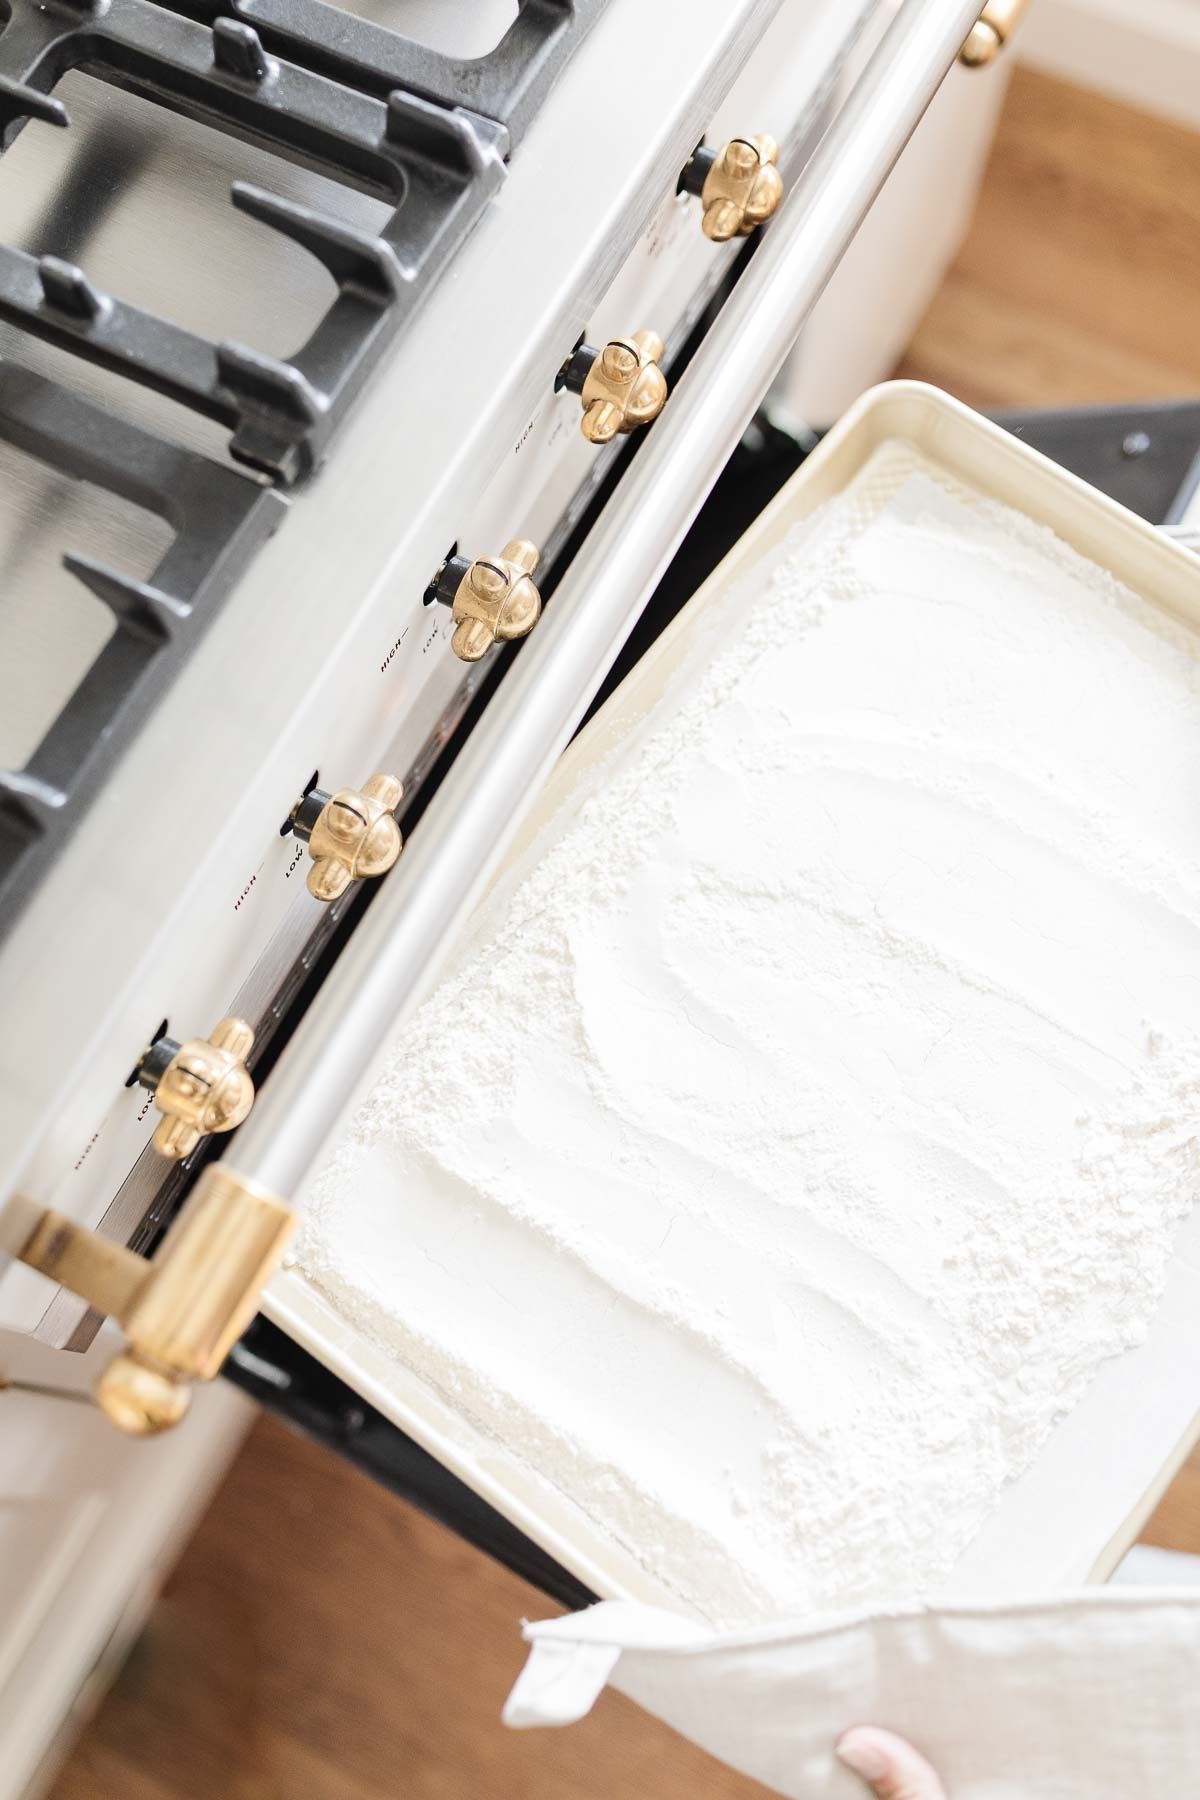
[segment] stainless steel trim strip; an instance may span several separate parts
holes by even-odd
[[[902,0],[891,24],[640,451],[634,469],[610,502],[564,579],[549,609],[462,750],[404,854],[290,1043],[229,1153],[237,1169],[283,1197],[293,1195],[386,1037],[432,985],[460,925],[491,875],[717,477],[977,17],[978,0]]]

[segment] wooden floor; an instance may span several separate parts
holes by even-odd
[[[973,230],[918,331],[900,373],[926,379],[981,407],[1075,405],[1200,395],[1200,137],[1021,69],[1013,80]]]
[[[583,1726],[561,1733],[508,1734],[497,1725],[501,1703],[521,1660],[517,1620],[549,1610],[539,1596],[326,1455],[269,1422],[260,1423],[162,1597],[147,1635],[54,1789],[54,1800],[542,1800],[743,1800],[765,1791],[723,1770],[612,1695]],[[976,224],[956,266],[917,334],[904,368],[982,405],[1053,404],[1200,394],[1200,140],[1025,73],[1018,74]],[[1145,1534],[1152,1543],[1200,1552],[1200,1460],[1193,1460],[1167,1495]]]

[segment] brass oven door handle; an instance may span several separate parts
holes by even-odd
[[[552,605],[467,741],[398,864],[287,1047],[236,1142],[239,1174],[281,1196],[295,1193],[381,1043],[432,985],[459,926],[490,876],[749,421],[861,221],[979,15],[979,0],[905,0],[820,145],[762,236],[762,244],[676,388],[670,406],[647,433],[638,457],[564,577]]]

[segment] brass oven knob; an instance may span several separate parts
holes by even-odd
[[[471,663],[480,660],[496,642],[512,641],[530,633],[541,614],[541,596],[531,577],[539,562],[538,547],[523,539],[508,542],[499,556],[476,558],[473,562],[453,554],[444,563],[433,584],[432,597],[451,608],[456,627],[451,644],[456,656]]]
[[[680,176],[680,190],[699,196],[703,208],[701,223],[704,235],[714,242],[726,242],[737,236],[746,237],[775,213],[783,194],[783,184],[777,168],[778,146],[774,139],[765,134],[754,137],[734,137],[718,152],[699,145]]]
[[[329,902],[338,899],[355,880],[382,875],[394,865],[402,848],[402,836],[393,814],[403,795],[403,784],[396,777],[378,772],[359,790],[344,788],[331,795],[315,787],[300,798],[289,817],[292,833],[307,844],[313,861],[306,880],[309,891],[316,899]]]
[[[207,1134],[231,1131],[246,1118],[254,1102],[254,1087],[244,1062],[255,1040],[252,1028],[241,1018],[231,1017],[221,1020],[207,1039],[193,1039],[182,1044],[166,1036],[157,1039],[143,1052],[136,1069],[137,1081],[154,1093],[155,1105],[164,1116],[153,1133],[154,1148],[174,1161],[187,1156]]]
[[[959,60],[968,67],[982,67],[991,63],[1006,46],[1027,7],[1028,0],[986,0],[977,23],[973,26],[961,51]]]
[[[602,445],[655,419],[661,411],[668,393],[666,380],[658,365],[665,350],[663,340],[653,331],[639,331],[624,339],[611,340],[601,348],[581,343],[560,370],[558,384],[581,396],[583,410],[581,428],[586,439]]]

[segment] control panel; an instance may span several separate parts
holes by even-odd
[[[158,864],[142,891],[90,849],[108,798],[81,834],[77,864],[99,914],[146,921],[137,955],[122,942],[122,980],[94,972],[95,1005],[75,997],[95,1029],[63,1103],[50,1113],[26,1170],[42,1204],[119,1244],[137,1249],[170,1210],[189,1159],[209,1135],[234,1128],[252,1106],[254,1065],[360,882],[382,879],[401,853],[403,810],[454,733],[488,669],[537,624],[543,606],[537,581],[555,562],[624,439],[647,428],[670,401],[671,360],[702,313],[743,239],[771,216],[852,38],[842,9],[789,0],[723,99],[718,69],[708,79],[717,91],[693,140],[660,162],[643,233],[591,295],[582,292],[533,346],[502,422],[483,405],[466,454],[410,516],[396,494],[395,551],[365,589],[358,585],[356,495],[339,492],[339,457],[290,505],[311,510],[318,499],[343,554],[345,583],[333,580],[320,621],[320,653],[290,611],[285,580],[291,519],[250,572],[261,593],[273,570],[277,636],[266,663],[258,624],[238,643],[235,596],[203,648],[211,669],[222,655],[223,688],[205,693],[216,743],[213,774],[228,797],[218,832],[189,832],[178,819],[155,835]],[[86,1303],[19,1262],[0,1271],[0,1323],[58,1346],[85,1347],[92,1330]],[[251,714],[273,710],[282,721],[267,745],[251,743]],[[156,909],[152,888],[165,864],[177,872],[169,909]],[[180,706],[205,678],[201,661],[179,683]],[[343,771],[378,769],[357,788],[334,786]],[[388,438],[379,416],[363,424],[385,455]],[[14,1235],[0,1220],[0,1243],[15,1255]],[[408,467],[416,466],[420,447],[408,436]],[[521,154],[534,156],[540,119]],[[396,418],[401,437],[422,422]],[[207,1039],[189,1033],[220,1017]]]

